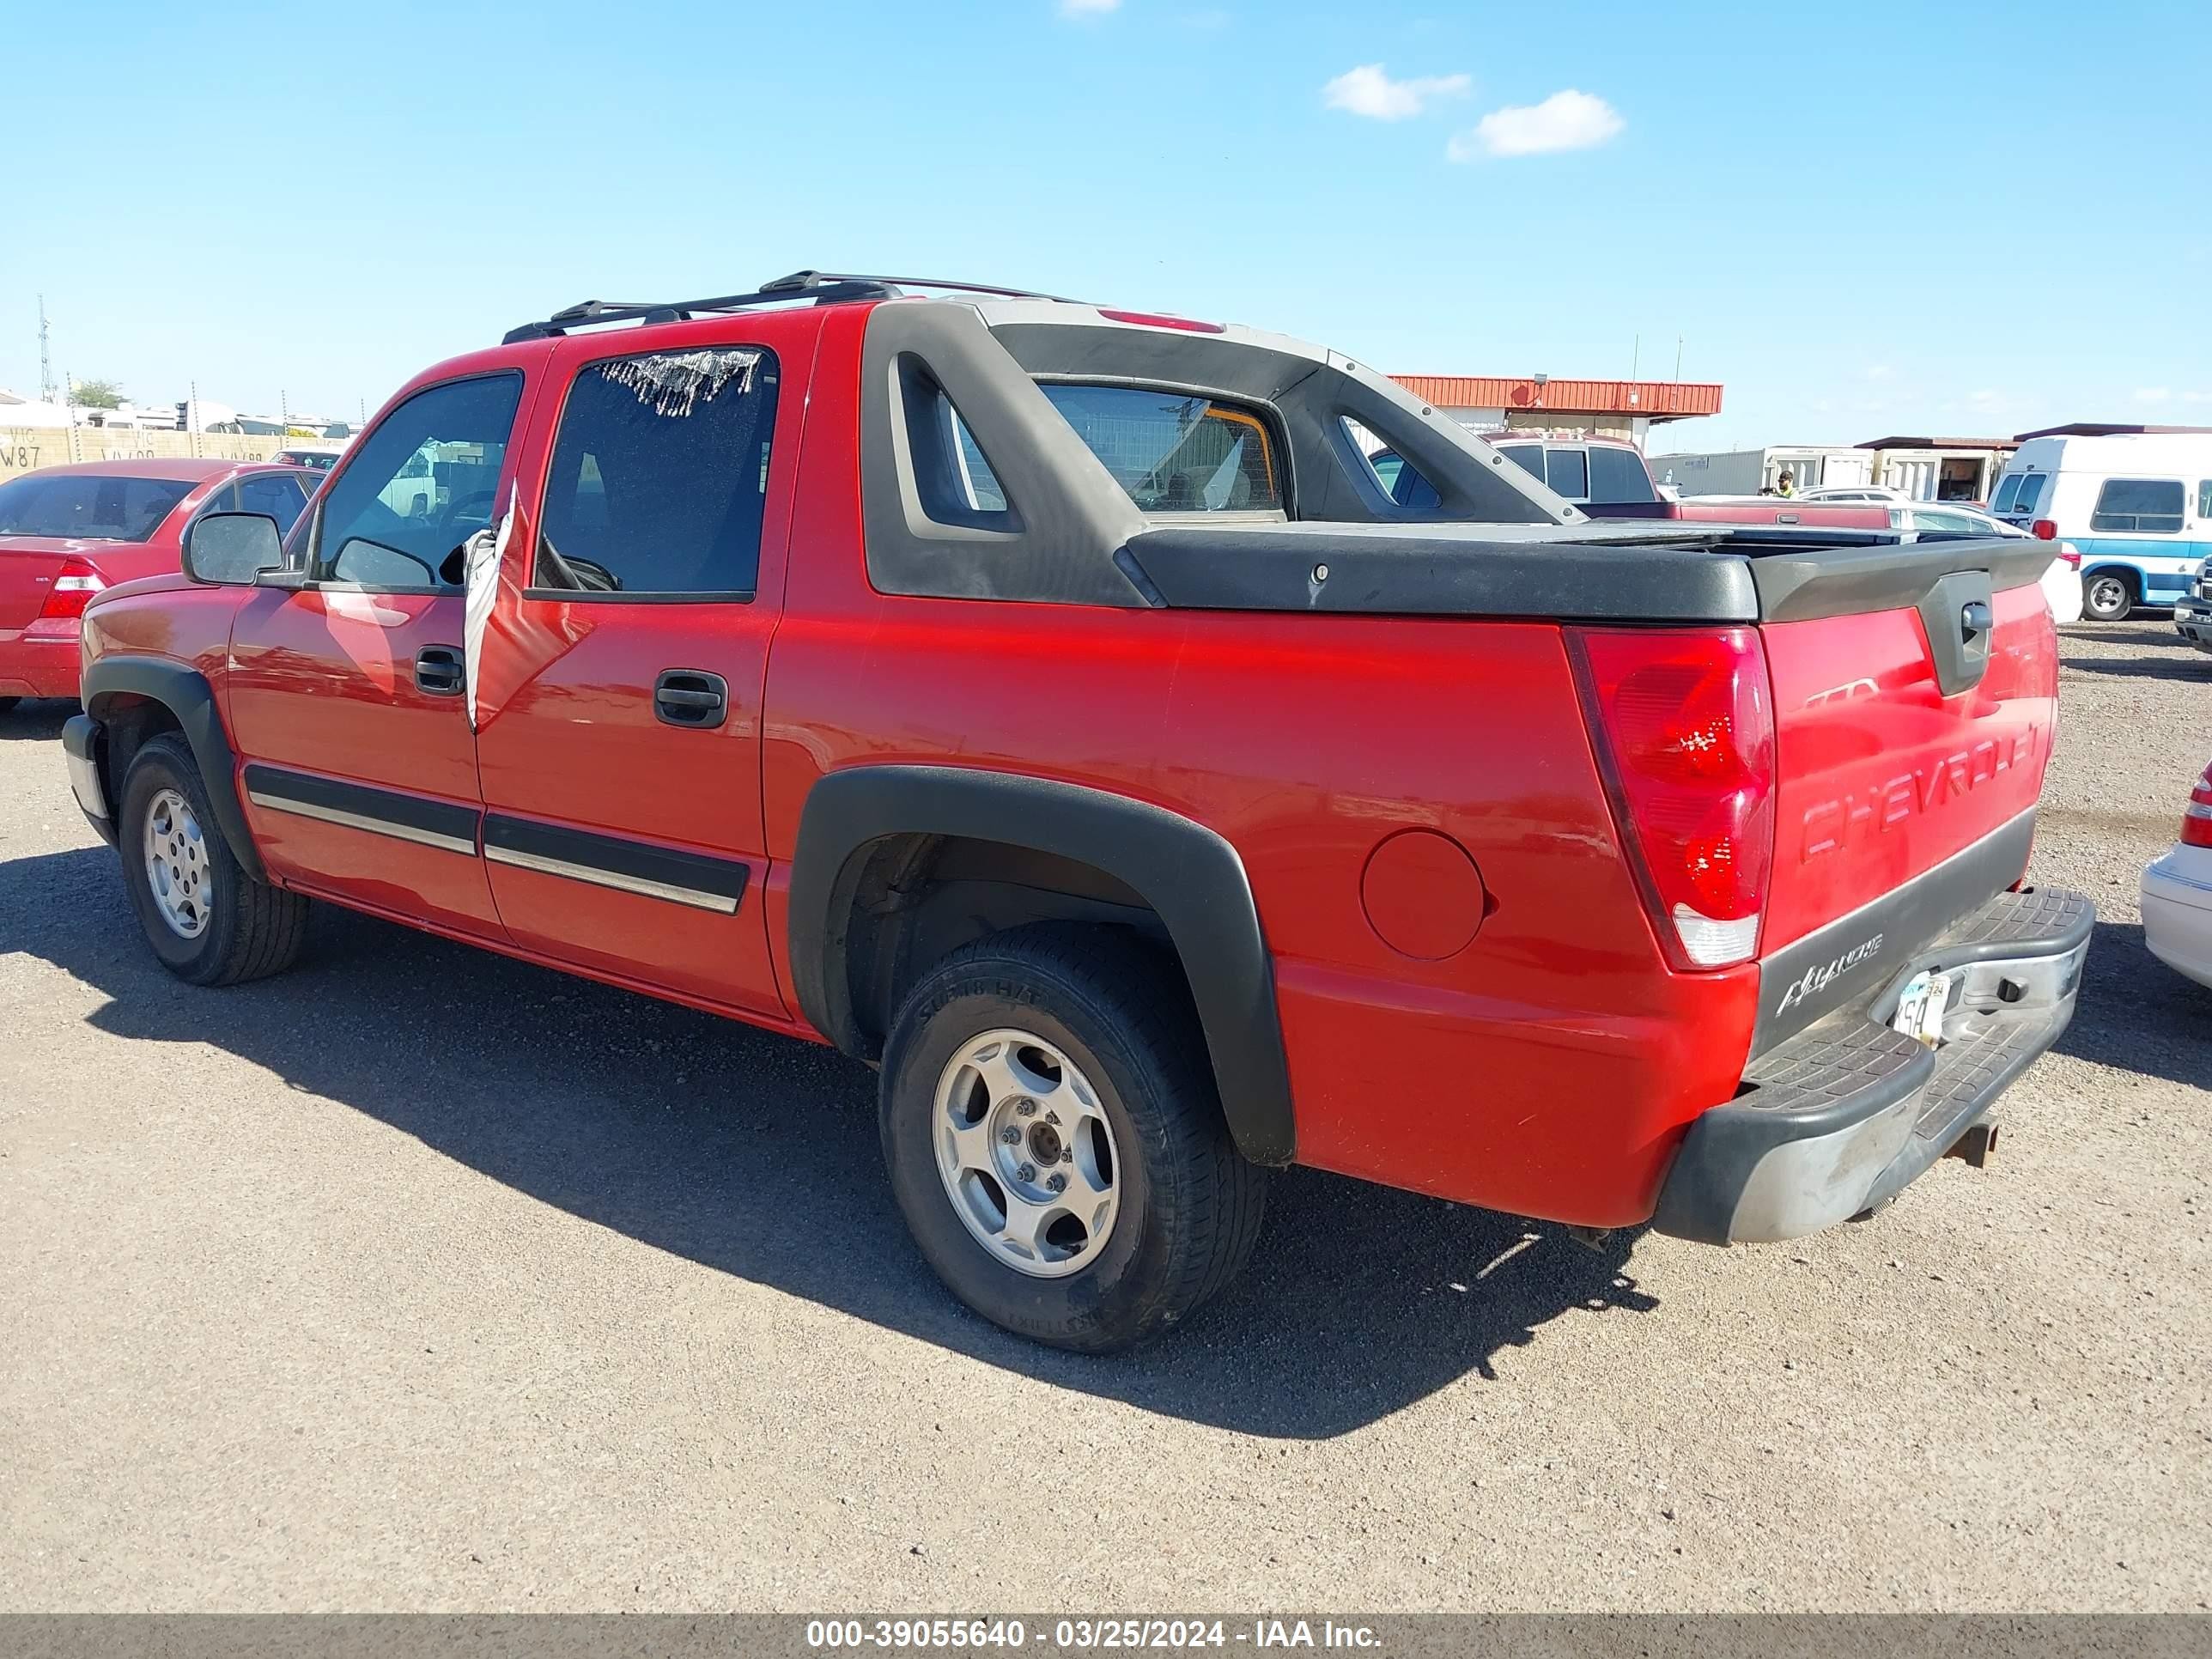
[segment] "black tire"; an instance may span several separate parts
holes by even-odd
[[[932,969],[908,994],[894,1023],[881,1067],[880,1129],[893,1192],[925,1259],[952,1292],[992,1323],[1043,1343],[1091,1353],[1120,1350],[1158,1336],[1226,1285],[1250,1255],[1263,1216],[1267,1173],[1237,1153],[1224,1119],[1201,1030],[1175,962],[1122,930],[1046,922],[997,933],[954,952]],[[1062,1051],[1091,1084],[1112,1133],[1120,1208],[1095,1257],[1079,1269],[1054,1279],[1032,1276],[992,1253],[963,1224],[939,1169],[933,1127],[939,1080],[965,1043],[1002,1027],[1030,1031]]]
[[[2136,606],[2139,598],[2132,573],[2109,568],[2092,572],[2084,580],[2083,614],[2088,619],[2102,622],[2124,620]]]
[[[0,696],[0,715],[3,715],[12,711],[22,699],[17,696]]]
[[[218,827],[191,750],[180,735],[165,732],[145,742],[131,762],[121,790],[116,835],[126,887],[155,954],[177,977],[200,986],[222,986],[266,977],[292,966],[304,940],[309,908],[307,900],[253,878],[237,863]],[[206,924],[195,937],[185,937],[167,922],[155,897],[145,850],[147,818],[165,788],[180,794],[201,830],[209,898]]]

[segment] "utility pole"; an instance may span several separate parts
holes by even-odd
[[[50,404],[55,400],[56,387],[52,371],[50,354],[49,327],[43,305],[43,293],[38,295],[39,330],[40,368],[40,401]]]
[[[1683,337],[1678,334],[1677,356],[1674,369],[1674,380],[1676,384],[1680,384],[1683,344]]]
[[[1632,384],[1635,383],[1640,365],[1640,332],[1635,336],[1632,349],[1632,371],[1629,380]]]

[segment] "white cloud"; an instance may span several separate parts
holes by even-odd
[[[1535,106],[1503,107],[1483,117],[1473,131],[1454,136],[1448,147],[1448,156],[1454,161],[1470,161],[1484,156],[1508,157],[1595,148],[1624,131],[1625,121],[1606,100],[1577,89],[1557,92]]]
[[[2167,401],[2172,395],[2168,388],[2162,386],[2137,387],[2133,393],[2134,400],[2140,404],[2154,405]]]
[[[1430,100],[1467,96],[1471,90],[1471,78],[1465,74],[1392,80],[1380,63],[1359,66],[1328,82],[1323,88],[1324,106],[1377,120],[1397,121],[1422,114]]]
[[[1863,372],[1864,379],[1870,382],[1882,382],[1894,380],[1896,374],[1894,367],[1887,363],[1876,362],[1867,367]]]
[[[1063,15],[1070,17],[1082,17],[1100,15],[1112,12],[1119,9],[1122,0],[1060,0],[1060,10]]]

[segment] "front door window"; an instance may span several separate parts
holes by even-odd
[[[504,373],[429,387],[403,403],[364,438],[348,465],[319,495],[310,568],[316,579],[386,591],[428,592],[458,588],[462,581],[461,548],[469,537],[493,520],[495,491],[520,400],[522,377]]]

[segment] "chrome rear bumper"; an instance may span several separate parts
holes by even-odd
[[[1689,1129],[1662,1188],[1653,1226],[1663,1232],[1711,1243],[1771,1241],[1811,1234],[1887,1201],[1982,1124],[1996,1097],[2061,1036],[2072,1016],[2095,914],[2087,898],[2057,888],[2000,893],[1912,958],[1866,1006],[1840,1011],[1763,1053],[1747,1069],[1738,1097],[1705,1113]],[[1890,1029],[1904,988],[1918,973],[1957,970],[1936,1048]]]

